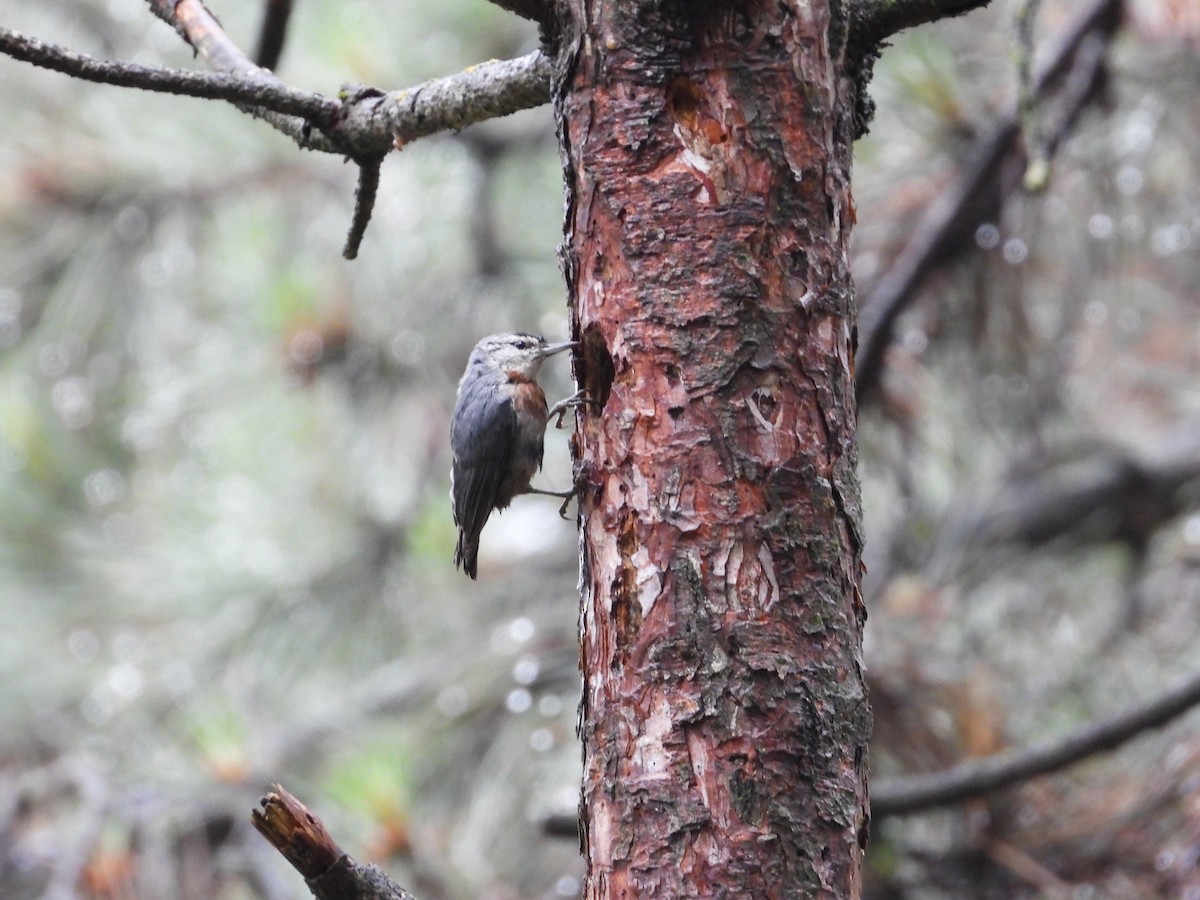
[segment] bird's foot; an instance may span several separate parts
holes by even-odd
[[[571,396],[556,403],[548,412],[548,419],[555,419],[555,427],[559,429],[563,428],[563,420],[568,409],[576,409],[588,403],[593,404],[598,412],[602,407],[598,401],[587,395],[586,391],[581,389]]]
[[[567,518],[566,512],[571,500],[578,496],[580,490],[580,486],[578,483],[569,490],[563,491],[553,491],[540,489],[530,486],[525,493],[563,498],[563,502],[559,509],[559,516],[565,519]]]
[[[554,491],[535,488],[531,486],[524,493],[569,499],[573,498],[577,492],[576,488],[566,491]]]

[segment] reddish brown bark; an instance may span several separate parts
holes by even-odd
[[[555,99],[568,190],[565,268],[583,351],[578,375],[603,410],[581,412],[575,440],[581,467],[584,817],[589,897],[857,897],[867,818],[864,754],[870,724],[861,671],[860,539],[852,376],[852,293],[845,250],[853,214],[849,183],[853,83],[840,75],[844,40],[826,2],[566,0]]]

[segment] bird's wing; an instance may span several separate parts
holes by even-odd
[[[451,424],[452,466],[452,497],[455,522],[464,533],[473,537],[478,536],[496,504],[499,488],[508,473],[517,426],[515,409],[507,394],[492,384],[484,383],[460,393]]]

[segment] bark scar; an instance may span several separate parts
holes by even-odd
[[[695,728],[685,728],[686,745],[692,771],[702,803],[711,813],[711,805],[708,790],[708,783],[707,778],[709,766],[709,754],[703,740]]]

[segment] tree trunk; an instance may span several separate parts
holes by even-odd
[[[565,266],[577,334],[584,342],[577,376],[602,409],[582,409],[574,441],[580,470],[584,784],[582,797],[588,897],[857,897],[868,820],[864,754],[870,725],[861,669],[860,508],[856,471],[852,292],[846,252],[853,211],[849,190],[854,82],[843,75],[844,27],[824,0],[745,0],[736,4],[682,0],[561,0],[555,97],[567,188]]]

